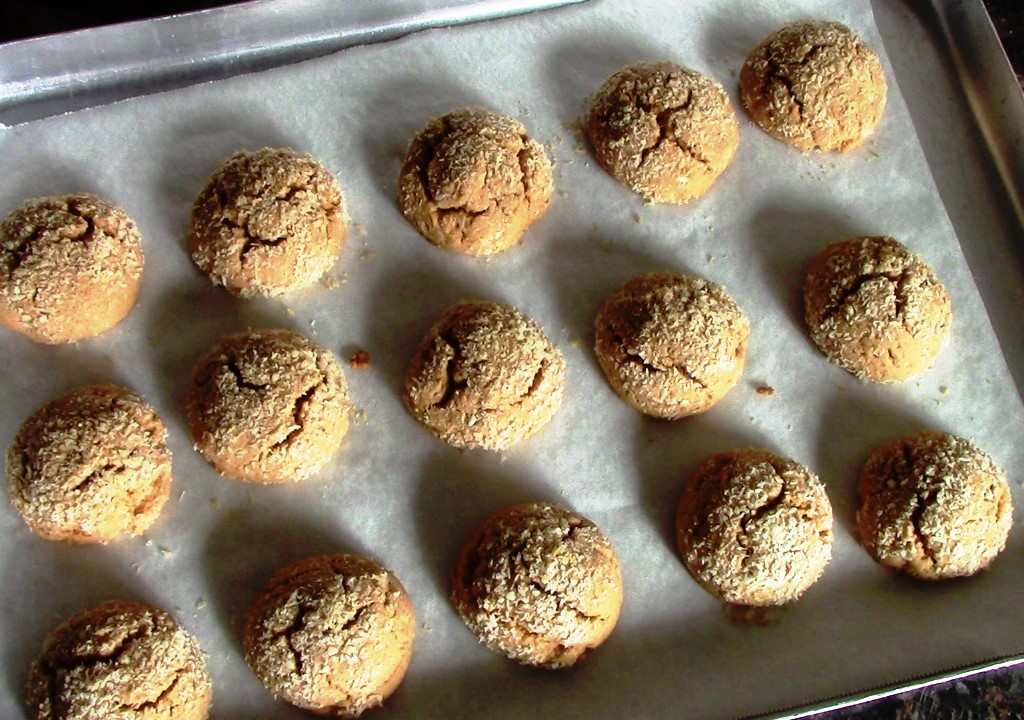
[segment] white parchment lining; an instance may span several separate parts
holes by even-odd
[[[768,33],[794,18],[823,17],[847,23],[885,56],[868,3],[820,0],[652,2],[618,0],[415,36],[264,73],[130,101],[0,131],[0,213],[29,197],[88,189],[125,206],[145,234],[146,274],[138,306],[118,329],[72,347],[43,347],[0,330],[0,443],[9,444],[21,422],[40,404],[85,382],[112,381],[131,386],[154,404],[170,426],[176,485],[162,518],[145,537],[105,547],[69,547],[32,537],[6,500],[0,505],[0,716],[21,716],[27,667],[47,632],[71,612],[108,597],[134,597],[165,606],[201,640],[214,679],[214,718],[304,717],[269,696],[243,662],[238,636],[241,613],[260,585],[285,562],[317,552],[351,550],[370,555],[395,571],[412,595],[420,623],[414,658],[404,684],[377,717],[731,717],[831,695],[1024,648],[1018,589],[1024,579],[1021,527],[991,570],[973,579],[937,584],[915,583],[877,568],[851,534],[856,472],[876,444],[928,426],[971,438],[1008,470],[1021,517],[1023,411],[891,73],[885,118],[872,140],[848,155],[803,155],[761,133],[741,112],[735,82],[745,54]],[[530,499],[555,499],[592,518],[610,537],[623,563],[627,599],[615,634],[577,670],[555,673],[520,668],[480,647],[447,603],[447,576],[461,542],[480,520],[503,505]],[[371,353],[371,368],[345,371],[360,415],[341,452],[317,480],[293,487],[256,487],[220,478],[191,448],[183,418],[183,389],[196,357],[225,334],[250,326],[288,326],[305,332],[345,359],[358,347]],[[818,584],[766,628],[738,625],[689,577],[673,549],[671,518],[685,476],[706,454],[748,444],[763,446],[810,465],[826,483],[836,514],[835,557]],[[310,151],[338,176],[355,225],[336,268],[337,288],[319,287],[282,301],[236,301],[197,274],[187,256],[183,237],[192,201],[212,170],[234,151],[270,145]],[[397,393],[406,365],[424,332],[452,302],[470,297],[511,302],[536,319],[566,355],[569,382],[564,405],[546,430],[505,455],[456,451],[431,438],[402,410]],[[725,285],[752,319],[752,335],[744,378],[719,406],[699,417],[671,424],[645,419],[614,397],[593,359],[591,321],[602,299],[629,277],[661,267],[696,272]],[[516,249],[484,262],[445,253],[421,240],[394,207],[394,181],[409,138],[428,118],[471,103],[517,116],[557,163],[555,202]],[[857,234],[891,234],[925,257],[951,292],[955,314],[954,337],[931,372],[898,386],[867,386],[826,362],[806,337],[798,287],[811,256],[829,242]],[[665,58],[707,73],[726,85],[741,116],[741,144],[736,160],[707,197],[684,207],[648,205],[599,170],[571,127],[600,83],[626,63]]]

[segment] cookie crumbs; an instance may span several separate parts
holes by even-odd
[[[369,354],[367,351],[360,349],[353,353],[350,357],[348,362],[350,367],[359,370],[365,369],[370,367],[371,359]]]

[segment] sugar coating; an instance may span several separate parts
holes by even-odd
[[[49,540],[68,540],[81,543],[106,542],[142,533],[154,523],[169,496],[172,475],[171,454],[166,443],[167,429],[155,410],[136,394],[115,385],[91,385],[74,390],[42,406],[24,422],[7,452],[7,485],[12,504],[33,532]]]
[[[745,448],[709,456],[689,477],[678,507],[676,523],[678,547],[688,571],[707,591],[729,603],[748,606],[775,606],[798,599],[820,576],[831,557],[833,516],[830,502],[818,477],[804,466],[761,449]]]
[[[608,540],[592,522],[566,509],[542,502],[508,507],[489,518],[465,544],[453,574],[452,602],[462,618],[485,646],[520,663],[550,668],[570,667],[609,636],[617,621],[624,597],[620,564]]]
[[[238,152],[230,158],[214,173],[198,196],[193,206],[188,244],[194,263],[215,282],[239,297],[278,296],[311,286],[334,265],[346,237],[348,220],[341,191],[335,179],[313,156],[290,149],[264,148],[255,152]]]
[[[474,255],[488,255],[502,251],[516,244],[530,224],[546,212],[553,190],[552,166],[540,143],[529,137],[524,127],[514,119],[480,108],[464,108],[431,120],[412,139],[398,182],[398,205],[408,221],[430,242],[442,248]]]
[[[351,409],[341,365],[330,352],[292,330],[253,330],[232,335],[206,353],[196,366],[187,398],[189,429],[197,450],[222,474],[237,479],[261,483],[285,483],[306,479],[327,463],[347,433]]]
[[[802,150],[844,151],[853,148],[871,133],[881,119],[885,105],[887,85],[881,63],[875,52],[847,27],[834,22],[802,21],[785,26],[768,37],[750,53],[741,71],[740,86],[742,101],[751,118],[770,135]]]
[[[907,436],[874,450],[862,469],[858,486],[860,505],[857,515],[857,528],[861,544],[880,564],[900,570],[920,579],[933,580],[972,575],[987,567],[1005,546],[1012,523],[1013,507],[1007,476],[990,456],[967,440],[945,433],[929,430]]]
[[[76,613],[47,637],[40,655],[30,669],[28,694],[29,716],[33,720],[202,720],[207,717],[212,694],[210,681],[198,643],[163,610],[133,601],[113,600]]]
[[[880,382],[897,382],[927,370],[948,340],[952,315],[949,295],[934,273],[919,256],[890,237],[860,237],[829,245],[813,262],[808,272],[804,288],[805,313],[812,339],[829,360],[862,379]]]
[[[139,231],[133,220],[119,207],[90,193],[30,199],[8,215],[0,225],[0,322],[38,342],[48,344],[68,343],[100,334],[118,324],[135,304],[142,278],[144,260]]]
[[[550,420],[560,405],[563,396],[565,365],[562,355],[536,323],[512,306],[486,302],[467,302],[451,307],[430,330],[410,363],[402,393],[403,402],[413,417],[439,438],[458,448],[506,449],[535,433]]]
[[[263,589],[247,613],[242,643],[249,665],[272,694],[315,714],[352,718],[380,704],[397,689],[410,662],[415,632],[415,615],[409,597],[395,576],[375,563],[355,554],[310,557],[279,570]]]
[[[600,309],[595,320],[596,351],[598,362],[613,389],[625,401],[643,413],[665,419],[675,419],[705,411],[718,402],[736,383],[742,372],[749,333],[749,322],[743,312],[722,286],[697,276],[671,272],[657,272],[632,279],[615,292]]]
[[[597,92],[587,120],[587,132],[598,162],[617,180],[654,202],[684,203],[705,193],[730,163],[738,147],[739,130],[737,117],[722,86],[711,78],[669,62],[644,62],[629,66],[612,75]]]

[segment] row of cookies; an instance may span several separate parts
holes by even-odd
[[[338,181],[311,156],[286,149],[265,149],[234,155],[217,170],[199,194],[193,206],[188,243],[194,263],[216,283],[243,297],[284,294],[313,285],[335,262],[347,235],[348,216]],[[66,343],[95,335],[117,324],[133,306],[142,276],[143,258],[138,229],[130,217],[114,204],[88,194],[32,200],[12,212],[0,227],[0,254],[7,271],[0,280],[0,322],[43,343]],[[553,187],[551,163],[543,149],[517,121],[483,109],[463,109],[430,121],[413,139],[398,179],[398,207],[423,236],[440,247],[480,256],[514,246],[530,223],[547,210]],[[615,177],[653,201],[684,202],[705,192],[730,162],[738,144],[738,122],[720,83],[669,62],[632,65],[613,75],[597,93],[587,121],[587,133],[599,163]],[[878,58],[852,31],[835,23],[803,22],[784,27],[753,50],[740,75],[741,96],[750,116],[769,133],[801,149],[847,149],[872,132],[885,106],[885,81]]]
[[[338,554],[307,557],[278,570],[253,600],[246,615],[241,645],[248,664],[272,695],[315,713],[354,717],[380,704],[398,688],[412,659],[416,617],[411,599],[394,574],[361,555]],[[451,575],[451,602],[481,644],[519,663],[548,668],[569,667],[606,640],[616,626],[624,596],[622,572],[610,542],[594,524],[574,512],[542,502],[504,508],[487,519],[464,544]],[[678,549],[689,572],[704,588],[727,603],[763,607],[793,602],[819,578],[832,553],[832,510],[823,485],[807,467],[764,450],[747,448],[707,457],[686,482],[676,517]],[[860,474],[857,525],[860,542],[877,561],[925,580],[968,576],[986,567],[1004,547],[1011,523],[1012,503],[1005,475],[985,453],[959,437],[929,431],[901,438],[874,451]],[[50,634],[30,671],[28,703],[37,718],[57,717],[57,706],[73,708],[87,719],[107,717],[127,705],[149,707],[152,717],[206,718],[213,690],[197,642],[163,610],[131,601],[110,601],[75,614]]]

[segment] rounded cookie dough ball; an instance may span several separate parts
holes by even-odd
[[[797,600],[819,577],[831,557],[833,514],[823,485],[807,467],[760,449],[748,448],[713,455],[702,462],[687,482],[678,507],[676,523],[678,548],[689,572],[708,592],[731,604],[751,606],[774,606]]]
[[[886,98],[886,80],[879,57],[854,32],[839,23],[818,21],[802,21],[785,26],[768,37],[750,53],[741,71],[740,86],[742,101],[751,118],[770,135],[801,150],[848,150],[872,133],[882,116]]]
[[[718,402],[737,382],[742,372],[749,332],[749,323],[746,316],[722,286],[696,276],[672,272],[657,272],[631,279],[610,297],[597,314],[595,325],[597,359],[614,391],[631,406],[648,415],[666,419],[676,419],[705,411]]]
[[[506,449],[535,433],[550,420],[560,405],[564,389],[565,364],[561,354],[536,323],[512,306],[487,302],[468,302],[451,307],[429,332],[410,363],[402,393],[403,402],[413,417],[439,438],[458,448]]]
[[[29,718],[35,720],[205,720],[213,692],[198,642],[163,610],[134,601],[114,600],[77,612],[47,637],[40,655],[30,669],[28,694]]]
[[[410,662],[415,632],[415,616],[411,601],[396,576],[370,560],[350,553],[307,558],[279,570],[255,599],[246,616],[242,643],[248,664],[271,693],[299,707],[321,715],[354,718],[366,710],[378,706],[397,689]]]
[[[48,344],[68,343],[100,334],[118,324],[134,306],[141,284],[144,260],[139,231],[133,220],[119,207],[94,195],[78,194],[28,200],[0,223],[0,322],[35,341]]]
[[[861,544],[877,562],[921,579],[934,580],[971,575],[987,567],[1005,546],[1012,522],[1013,505],[1006,475],[990,456],[965,439],[935,431],[923,431],[882,446],[873,452],[862,469],[858,486],[860,505],[857,515],[857,529]]]
[[[951,320],[951,305],[948,293],[924,261],[894,239],[886,237],[862,237],[842,241],[829,246],[814,260],[808,272],[804,288],[805,313],[812,339],[829,360],[862,379],[884,382],[896,382],[927,370],[948,339]]]
[[[458,613],[485,646],[518,662],[548,668],[573,666],[587,652],[605,641],[617,623],[623,599],[623,585],[619,562],[608,540],[592,522],[568,510],[543,502],[509,507],[488,518],[465,545],[454,570],[452,600]]]
[[[479,108],[465,108],[432,120],[414,136],[398,180],[398,205],[407,220],[428,240],[439,247],[476,256],[497,253],[515,245],[528,227],[547,210],[553,190],[552,166],[542,147],[528,136],[524,127],[513,119]]]
[[[611,76],[597,92],[587,120],[587,132],[598,162],[618,181],[654,202],[684,203],[705,193],[730,163],[738,147],[739,133],[737,117],[722,86],[711,78],[668,62],[644,62],[629,66]]]
[[[106,542],[142,533],[154,523],[169,496],[172,475],[171,454],[166,443],[167,429],[155,410],[135,393],[114,385],[94,385],[76,389],[38,408],[22,425],[7,453],[7,484],[11,502],[32,531],[43,538],[83,543]]]
[[[189,428],[197,450],[224,476],[260,483],[283,483],[305,479],[319,470],[339,447],[348,430],[350,406],[341,366],[331,353],[293,330],[253,330],[232,335],[206,353],[196,365],[187,400]]]
[[[188,243],[193,262],[215,282],[239,297],[277,296],[311,286],[325,274],[335,263],[347,234],[347,217],[341,191],[334,177],[313,156],[288,149],[264,148],[255,152],[238,152],[214,173],[198,196],[193,206]]]

